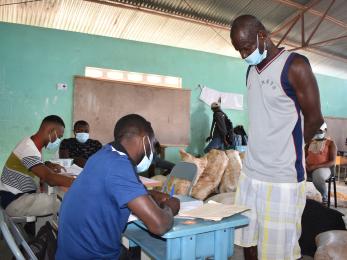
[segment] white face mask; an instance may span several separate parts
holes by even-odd
[[[80,133],[76,133],[76,137],[77,141],[81,143],[85,143],[89,138],[89,133],[81,132]]]
[[[320,140],[324,139],[325,135],[325,133],[320,133],[322,134],[317,134],[312,138],[315,140]]]
[[[50,142],[47,144],[46,149],[52,151],[53,151],[57,150],[60,145],[61,141],[60,137],[59,139],[55,130],[56,140],[53,142],[51,142],[51,137],[49,133],[49,136]]]
[[[148,141],[150,145],[150,153],[149,157],[147,156],[146,149],[144,142],[145,137],[143,137],[143,146],[145,154],[143,158],[140,163],[139,163],[136,168],[138,174],[142,172],[147,171],[151,164],[153,159],[153,155],[152,148],[149,137],[147,136],[146,136]]]
[[[257,47],[250,55],[245,58],[245,61],[250,65],[257,65],[263,61],[267,56],[266,44],[264,41],[264,50],[262,54],[260,54],[259,48],[258,33],[257,35]]]

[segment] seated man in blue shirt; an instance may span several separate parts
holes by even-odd
[[[147,170],[153,157],[153,149],[154,133],[150,123],[136,113],[122,117],[116,124],[114,131],[114,142],[106,145],[88,160],[82,172],[65,195],[63,200],[59,217],[58,247],[55,259],[118,259],[121,251],[121,235],[125,228],[131,212],[144,222],[150,232],[160,235],[171,229],[173,222],[173,216],[179,212],[179,201],[163,193],[152,191],[147,191],[139,179],[137,173]]]

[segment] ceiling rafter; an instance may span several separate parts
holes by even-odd
[[[272,1],[276,2],[292,7],[296,8],[300,10],[304,10],[306,7],[307,6],[297,3],[296,3],[290,0],[272,0]],[[335,24],[345,29],[347,29],[347,24],[342,21],[335,18],[331,16],[327,15],[324,18],[324,20],[326,20]],[[308,12],[313,15],[320,17],[323,17],[324,15],[325,14],[312,8],[308,11]]]
[[[317,46],[321,46],[324,44],[346,38],[347,36],[342,36],[336,37],[318,42],[310,44],[310,42],[314,35],[316,33],[322,22],[327,16],[328,12],[334,4],[336,0],[331,0],[330,4],[329,4],[321,17],[315,27],[314,27],[307,40],[305,40],[305,29],[304,14],[312,9],[320,1],[316,0],[311,2],[303,9],[302,9],[289,18],[291,19],[284,22],[283,25],[276,29],[271,35],[273,36],[277,34],[287,28],[287,31],[283,34],[282,38],[277,42],[277,48],[286,38],[300,19],[301,21],[301,46],[292,48],[292,50],[306,49],[312,47]]]
[[[206,25],[210,27],[217,33],[214,29],[220,29],[230,31],[230,27],[217,24],[209,22],[186,17],[178,14],[174,14],[158,10],[156,10],[143,6],[134,5],[125,3],[117,1],[107,0],[83,0],[85,1],[92,2],[100,4],[104,4],[116,7],[127,8],[127,9],[136,10],[147,13],[159,15],[189,22],[191,22],[202,25]],[[344,26],[342,22],[330,16],[324,14],[311,8],[316,4],[317,1],[313,1],[306,6],[304,5],[298,4],[289,0],[271,0],[285,5],[297,8],[299,11],[299,15],[306,12],[306,11],[320,17],[324,17],[321,19],[327,19],[330,21],[332,21],[340,26]],[[324,51],[319,50],[315,48],[321,44],[338,40],[345,37],[336,37],[338,38],[330,39],[325,41],[314,43],[311,45],[305,47],[305,51],[307,51],[324,57],[331,58],[347,63],[347,58],[343,57]],[[285,39],[285,45],[289,46],[296,50],[301,48],[303,46],[291,40]],[[275,35],[271,35],[271,36],[275,43],[282,42],[280,37]],[[296,20],[296,16],[293,17],[291,22],[290,20],[287,25]],[[225,42],[227,40],[219,34],[220,38],[221,36]],[[229,41],[228,43],[230,46],[231,44]]]

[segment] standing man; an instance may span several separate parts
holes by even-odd
[[[169,195],[154,191],[148,191],[140,181],[137,173],[146,171],[149,167],[153,158],[153,143],[155,139],[154,133],[150,123],[140,116],[135,114],[131,114],[121,118],[116,124],[114,131],[114,142],[106,145],[89,159],[80,175],[64,197],[59,218],[58,247],[56,255],[56,260],[75,259],[119,259],[121,252],[121,237],[131,212],[137,216],[148,228],[150,232],[160,235],[169,230],[173,223],[173,216],[177,214],[179,209],[179,201],[175,198],[170,198]]]
[[[305,189],[304,140],[308,142],[323,123],[323,119],[320,108],[319,90],[308,60],[304,56],[284,50],[275,46],[263,25],[258,19],[250,15],[242,15],[235,19],[231,28],[231,40],[234,47],[249,66],[247,71],[246,80],[248,95],[249,133],[249,140],[244,163],[244,172],[240,177],[235,203],[247,206],[253,210],[245,214],[250,218],[250,223],[247,227],[237,230],[235,243],[245,248],[245,259],[298,259],[301,255],[298,240],[301,234],[301,217],[306,201]]]
[[[226,137],[228,132],[227,129],[225,121],[225,117],[226,117],[225,113],[221,110],[220,105],[221,104],[217,102],[213,102],[211,105],[211,109],[213,112],[213,119],[210,132],[210,136],[205,141],[210,143],[205,147],[204,152],[207,153],[212,149],[215,149],[224,150],[226,146],[228,146],[227,138]]]
[[[44,182],[51,186],[63,186],[68,187],[73,183],[73,178],[58,174],[63,169],[60,165],[48,162],[44,163],[42,159],[42,149],[45,148],[49,150],[57,150],[60,143],[60,139],[64,133],[65,124],[61,118],[55,115],[50,115],[43,119],[39,129],[34,135],[25,138],[19,142],[10,155],[6,162],[1,175],[0,188],[1,205],[6,211],[9,216],[39,216],[51,214],[56,212],[59,206],[55,195],[50,195],[39,192],[40,182]]]
[[[83,168],[85,164],[89,157],[101,149],[102,145],[98,140],[93,140],[89,138],[89,133],[90,129],[89,124],[85,121],[81,120],[74,123],[74,132],[75,138],[64,139],[61,144],[59,150],[59,158],[72,158],[75,164]]]

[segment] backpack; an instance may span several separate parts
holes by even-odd
[[[234,141],[234,134],[233,125],[231,121],[225,113],[224,114],[224,118],[227,131],[226,139],[228,143],[229,143],[232,148],[235,146]]]

